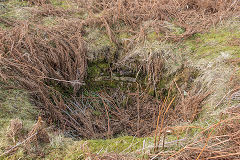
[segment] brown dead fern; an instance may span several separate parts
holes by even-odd
[[[10,121],[10,125],[8,130],[8,134],[7,134],[12,140],[15,145],[16,143],[16,138],[20,133],[23,127],[22,121],[18,119],[14,119]]]

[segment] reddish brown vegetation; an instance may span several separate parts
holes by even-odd
[[[240,148],[240,134],[239,129],[240,125],[239,120],[240,120],[239,107],[233,107],[233,108],[225,113],[224,112],[225,116],[229,116],[229,118],[222,120],[216,124],[211,126],[208,128],[202,131],[203,136],[199,136],[199,139],[196,138],[198,137],[194,137],[194,142],[186,146],[172,156],[176,158],[177,159],[184,159],[188,160],[193,159],[215,159],[222,160],[222,159],[226,160],[239,159],[240,157],[239,146]],[[212,133],[215,132],[214,134]]]
[[[116,1],[108,0],[92,0],[87,3],[80,0],[78,1],[86,6],[90,18],[94,19],[95,21],[102,22],[105,27],[107,27],[106,25],[112,26],[117,24],[121,25],[123,22],[126,26],[130,26],[131,28],[130,32],[137,34],[139,38],[143,38],[144,32],[150,27],[155,27],[156,32],[160,32],[165,34],[164,39],[168,39],[179,40],[190,36],[196,33],[202,32],[207,30],[208,28],[229,17],[234,16],[234,14],[239,14],[240,9],[240,5],[239,1],[229,0],[204,0],[200,1],[196,0],[162,0],[164,1],[154,0],[151,1],[147,0],[120,0]],[[185,32],[181,34],[173,34],[166,24],[166,21],[174,24],[177,26],[182,28]],[[93,18],[95,14],[101,14],[101,18]],[[147,21],[150,21],[148,25],[144,25],[142,24]],[[110,38],[115,34],[111,33]],[[113,31],[117,32],[121,30],[119,30]]]
[[[80,10],[88,13],[88,17],[83,20],[80,19],[73,23],[69,20],[63,24],[50,28],[44,27],[40,25],[33,24],[34,20],[24,21],[17,21],[0,18],[0,22],[11,27],[8,31],[0,30],[1,77],[12,80],[18,85],[28,90],[32,95],[38,106],[42,109],[44,117],[50,122],[56,122],[60,127],[71,135],[89,138],[95,138],[111,136],[123,132],[133,135],[141,136],[152,132],[156,126],[151,123],[156,122],[160,103],[152,97],[140,92],[128,95],[132,100],[131,105],[126,105],[126,108],[121,108],[113,102],[119,97],[109,96],[101,93],[97,97],[97,103],[102,106],[95,105],[93,109],[91,107],[87,108],[79,100],[74,101],[71,96],[71,101],[64,99],[62,93],[73,90],[74,97],[82,85],[86,73],[87,65],[85,56],[87,52],[82,36],[85,27],[93,26],[97,24],[103,26],[111,41],[119,45],[115,35],[123,29],[119,26],[125,26],[131,28],[128,32],[134,34],[136,39],[143,41],[146,35],[145,32],[149,27],[153,27],[156,32],[160,32],[165,35],[158,39],[169,39],[177,41],[190,36],[195,33],[205,31],[211,26],[216,24],[220,21],[239,13],[240,6],[239,1],[226,1],[222,0],[218,1],[210,0],[198,1],[190,0],[182,1],[178,0],[162,1],[155,0],[151,1],[147,0],[121,0],[117,1],[109,0],[96,0],[88,1],[78,0]],[[190,94],[189,97],[180,99],[182,102],[173,110],[168,111],[173,113],[180,112],[180,116],[177,120],[181,119],[193,121],[197,116],[200,110],[200,104],[208,94],[202,93],[196,95]],[[31,10],[35,16],[46,16],[50,15],[59,16],[65,15],[70,12],[48,5],[40,10]],[[162,67],[163,65],[161,60],[156,59],[153,63],[149,64],[146,69],[151,80],[158,81],[157,77],[159,72],[163,72]],[[166,22],[171,23],[178,27],[182,28],[183,33],[173,33],[166,24]],[[80,97],[76,99],[86,98],[82,102],[90,101],[94,102],[96,97]],[[34,1],[33,4],[44,5],[48,1]],[[92,112],[97,110],[101,112],[100,116],[97,116]],[[147,21],[151,22],[146,25],[142,24]],[[81,111],[82,107],[86,109],[86,112]],[[182,110],[184,105],[186,110]],[[61,91],[57,90],[61,87]]]
[[[67,90],[72,87],[74,94],[79,89],[82,84],[86,69],[85,49],[81,34],[77,26],[72,25],[60,27],[56,29],[49,29],[38,26],[32,26],[27,23],[19,22],[19,24],[15,24],[14,28],[10,31],[2,33],[0,42],[1,50],[1,66],[2,76],[14,81],[18,85],[30,91],[40,108],[42,108],[45,116],[54,121],[59,121],[65,124],[67,120],[61,111],[65,108],[63,101],[59,92],[54,89],[58,86]]]

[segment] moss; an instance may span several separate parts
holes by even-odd
[[[149,91],[148,89],[148,94],[152,96],[155,96],[155,90],[152,85],[151,87],[150,85]]]
[[[111,88],[117,88],[119,86],[119,82],[115,81],[107,80],[103,80],[101,81],[87,81],[85,86],[81,88],[83,89],[80,90],[84,90],[97,91],[101,91]]]
[[[117,50],[117,49],[116,45],[112,42],[110,40],[108,36],[106,35],[102,35],[100,38],[95,41],[97,46],[107,46],[111,57],[110,56],[110,60],[113,60],[114,59],[114,55]],[[103,59],[109,59],[109,57],[101,57],[100,60]]]
[[[201,128],[192,128],[189,133],[190,136],[193,137],[199,134],[202,130]]]
[[[186,30],[186,29],[174,24],[174,20],[171,21],[173,22],[169,22],[165,21],[165,23],[164,21],[165,25],[172,34],[179,35],[183,34]]]
[[[70,2],[66,0],[50,0],[50,2],[53,6],[58,7],[60,7],[64,9],[68,9],[72,7],[71,2]]]
[[[132,34],[126,31],[122,32],[120,32],[117,37],[119,42],[120,42],[121,46],[123,49],[121,52],[119,52],[118,58],[120,59],[124,57],[125,55],[126,57],[127,48],[130,41],[128,41],[132,38]]]
[[[29,103],[29,99],[26,92],[25,92],[21,90],[0,90],[1,100],[1,109],[0,116],[3,118],[15,118],[17,117],[23,119],[31,119],[36,118],[35,116],[37,112],[33,105]]]
[[[8,29],[8,28],[5,24],[1,23],[0,24],[0,28],[4,30]]]
[[[176,34],[181,35],[179,34],[183,34],[186,30],[185,28],[179,27],[178,28],[175,33]]]
[[[147,34],[147,40],[151,42],[156,41],[158,39],[159,35],[157,32],[153,31]]]
[[[209,114],[213,111],[209,110],[209,108],[205,106],[199,115],[198,119],[191,124],[196,125],[197,125],[202,128],[206,128],[212,125],[217,123],[219,121],[219,117],[217,116],[211,115]],[[197,129],[194,131],[198,131]]]
[[[54,137],[51,143],[48,147],[45,148],[45,152],[47,153],[45,159],[86,159],[89,155],[89,154],[93,155],[95,154],[116,153],[131,153],[137,157],[142,157],[143,155],[137,153],[141,153],[143,146],[143,142],[145,142],[145,148],[147,148],[153,145],[153,138],[139,138],[128,136],[123,136],[118,138],[103,140],[102,139],[96,140],[90,140],[74,141],[70,139],[64,137],[60,135],[56,136],[52,135]]]
[[[74,89],[72,86],[65,87],[67,86],[62,86],[62,84],[59,84],[55,82],[52,84],[52,86],[54,89],[55,90],[59,92],[59,94],[60,92],[62,96],[66,98],[69,98],[73,95]]]
[[[139,138],[128,136],[123,136],[121,137],[112,139],[102,140],[88,140],[87,142],[89,147],[93,154],[94,153],[105,153],[105,152],[109,153],[113,152],[116,153],[120,153],[124,151],[124,153],[129,152],[133,152],[139,150],[141,150],[143,146],[143,141],[145,141],[145,144],[148,146],[153,144],[153,139],[151,138]]]
[[[134,82],[122,81],[121,80],[122,77],[116,77],[112,79],[110,75],[106,76],[99,76],[97,75],[105,74],[107,73],[101,72],[100,71],[98,67],[98,69],[94,68],[95,69],[91,69],[91,77],[88,76],[86,80],[85,81],[86,85],[82,86],[82,87],[80,91],[84,92],[86,90],[92,91],[96,92],[105,90],[105,91],[112,88],[118,88],[122,91],[125,91],[130,89],[131,91],[135,91],[136,89],[135,83]],[[92,76],[95,75],[96,75],[96,77]]]
[[[92,78],[100,76],[101,70],[98,66],[89,66],[87,71],[89,79],[90,78]]]
[[[111,41],[105,31],[99,30],[96,26],[94,30],[94,28],[86,28],[86,34],[84,37],[84,38],[88,43],[88,53],[87,55],[89,60],[93,62],[96,61],[103,61],[107,60],[109,62],[113,62],[115,58],[115,54],[117,53],[117,45]]]
[[[108,88],[115,88],[119,86],[119,82],[115,81],[110,79],[110,64],[104,61],[96,61],[91,63],[89,63],[88,66],[87,73],[88,75],[86,79],[85,78],[86,85],[82,87],[82,90],[84,90],[99,91]],[[102,77],[106,77],[104,76],[109,77],[109,79],[101,79]],[[98,80],[99,79],[101,80]]]
[[[46,157],[43,159],[83,159],[84,157],[84,151],[82,147],[84,143],[82,142],[84,141],[73,141],[73,140],[69,138],[65,138],[64,135],[60,134],[53,134],[51,135],[52,139],[50,144],[44,148],[44,152],[46,153]]]
[[[44,17],[43,20],[43,25],[50,27],[53,26],[57,24],[56,19],[56,17],[50,16],[48,17]]]
[[[101,75],[108,75],[111,73],[108,73],[109,67],[110,67],[108,63],[103,61],[95,61],[97,62],[93,62],[88,64],[88,68],[87,72],[88,74],[88,78],[95,78],[100,76]]]
[[[98,63],[98,67],[104,72],[106,72],[109,68],[110,67],[108,63],[104,62],[102,63]]]
[[[93,113],[95,116],[99,116],[102,115],[102,112],[95,110],[94,109]]]
[[[121,41],[125,40],[123,39],[127,39],[131,38],[131,34],[128,32],[120,32],[118,36]]]

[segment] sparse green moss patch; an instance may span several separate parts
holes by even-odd
[[[88,51],[89,51],[87,55],[89,60],[92,61],[103,61],[108,60],[106,61],[111,62],[114,60],[116,52],[117,52],[117,48],[116,44],[112,42],[109,38],[107,34],[100,30],[96,28],[86,28],[87,35],[83,37],[88,43]]]
[[[90,148],[93,153],[109,153],[113,152],[116,153],[127,152],[131,152],[135,151],[140,150],[143,148],[143,141],[147,147],[148,146],[153,145],[153,138],[139,138],[128,136],[124,136],[118,138],[103,140],[90,140],[89,139],[88,144]]]
[[[159,35],[157,32],[151,31],[153,32],[148,33],[147,36],[147,40],[151,42],[156,41],[158,39]]]
[[[123,40],[126,39],[131,38],[131,34],[127,32],[120,32],[118,36],[121,41],[125,41]]]
[[[48,17],[44,17],[43,20],[43,25],[50,27],[51,27],[57,24],[56,17],[50,16]]]
[[[110,74],[109,69],[110,67],[108,63],[103,61],[104,62],[97,62],[89,63],[87,73],[88,73],[88,77],[91,78],[97,77],[103,75],[101,76],[105,75],[109,75]]]
[[[0,92],[1,104],[1,110],[0,114],[1,118],[12,118],[29,119],[35,119],[37,114],[36,108],[29,102],[29,99],[27,93],[23,91],[19,90],[2,90],[1,88]]]
[[[64,9],[68,9],[72,7],[71,2],[66,0],[50,0],[50,2],[53,6],[60,7]]]

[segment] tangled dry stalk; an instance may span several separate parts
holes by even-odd
[[[13,140],[14,144],[14,146],[12,146],[3,153],[0,156],[1,159],[2,157],[10,154],[13,152],[14,152],[22,145],[27,152],[30,152],[32,144],[33,145],[35,145],[38,150],[39,148],[38,146],[41,142],[41,144],[45,143],[45,144],[50,142],[50,138],[48,134],[45,129],[45,127],[43,123],[42,119],[39,115],[38,120],[26,137],[23,135],[19,135],[22,131],[23,133],[23,125],[21,120],[17,119],[15,119],[11,120],[11,123],[9,127],[9,131],[8,136]],[[19,142],[16,144],[15,138],[20,138],[25,140],[19,140],[22,142]]]
[[[138,39],[144,39],[145,32],[149,27],[153,27],[156,32],[164,33],[164,37],[158,38],[163,39],[181,40],[182,38],[186,38],[196,33],[202,32],[207,30],[211,26],[215,25],[226,18],[230,17],[239,12],[240,5],[239,1],[235,0],[222,0],[218,1],[212,0],[204,0],[200,1],[194,0],[165,0],[161,1],[155,0],[150,1],[146,0],[120,0],[116,1],[108,0],[93,0],[89,1],[79,0],[79,3],[87,8],[88,14],[90,19],[94,20],[103,24],[107,29],[109,25],[111,30],[108,30],[109,37],[113,38],[114,34],[122,30],[120,29],[114,29],[110,26],[125,24],[124,25],[131,27],[130,32],[137,35]],[[169,27],[166,22],[172,23],[176,26],[181,28],[185,32],[181,33],[173,33]],[[143,23],[149,21],[153,21],[148,25],[143,26]]]
[[[2,32],[0,41],[1,51],[1,69],[2,77],[5,77],[16,82],[16,84],[28,90],[32,93],[40,108],[44,109],[45,116],[50,118],[53,121],[61,121],[64,125],[68,120],[63,118],[65,114],[61,111],[65,107],[63,103],[59,88],[67,92],[71,91],[75,94],[82,84],[86,69],[85,48],[84,43],[81,37],[81,32],[77,31],[79,27],[75,25],[63,26],[56,29],[49,29],[38,26],[32,26],[32,24],[19,22],[19,24],[15,25],[11,31]]]
[[[175,157],[177,159],[211,159],[228,159],[226,160],[235,159],[239,159],[240,157],[239,142],[240,138],[239,129],[240,125],[239,120],[240,117],[239,112],[237,114],[224,120],[221,120],[217,123],[209,127],[201,132],[204,136],[199,136],[199,138],[195,137],[193,143],[190,144],[186,146],[179,151],[172,155],[171,157]],[[231,111],[225,114],[234,114],[236,111]],[[213,136],[213,132],[215,132],[214,134]]]
[[[158,114],[158,106],[162,103],[149,96],[140,92],[132,94],[133,103],[125,108],[121,109],[114,102],[115,98],[102,93],[97,95],[97,97],[76,97],[82,100],[83,104],[78,100],[75,101],[71,96],[69,101],[63,98],[64,93],[76,95],[83,83],[87,68],[86,49],[87,44],[83,41],[84,27],[99,25],[103,26],[111,41],[112,42],[120,45],[115,35],[123,30],[121,26],[126,26],[131,28],[127,31],[132,33],[137,41],[144,40],[146,36],[146,30],[151,27],[157,32],[164,34],[158,40],[170,40],[178,41],[188,37],[196,33],[206,31],[211,26],[216,24],[220,21],[233,15],[239,13],[240,3],[236,0],[219,0],[221,1],[207,0],[200,1],[192,0],[187,0],[183,1],[177,0],[164,1],[152,0],[120,0],[116,1],[110,0],[92,0],[90,1],[78,0],[79,8],[83,10],[87,13],[87,17],[73,23],[70,20],[61,25],[50,28],[35,24],[30,21],[16,21],[8,19],[0,18],[1,23],[11,27],[8,31],[0,29],[0,53],[1,57],[0,61],[1,73],[2,78],[14,81],[18,85],[30,91],[40,109],[43,111],[44,117],[49,117],[48,122],[55,122],[60,127],[71,135],[74,135],[86,138],[99,138],[115,135],[123,131],[131,135],[144,135],[151,132],[156,128],[151,122],[156,122]],[[199,94],[182,99],[182,104],[177,107],[173,113],[178,111],[183,114],[183,119],[193,121],[196,117],[200,110],[199,105],[208,94],[203,94]],[[146,68],[150,79],[154,81],[159,81],[158,74],[163,71],[163,65],[161,60],[155,59],[154,62],[148,64]],[[37,16],[46,16],[50,15],[59,16],[69,13],[58,8],[54,8],[50,3],[49,6],[38,11],[34,10],[31,12]],[[86,107],[85,102],[97,100],[103,106]],[[181,29],[183,33],[174,33],[169,24],[171,24]],[[45,5],[46,0],[40,0],[38,1],[29,1],[36,5]],[[104,114],[97,116],[93,111],[97,110]],[[182,112],[182,106],[188,107]],[[192,109],[186,114],[184,114],[187,109]],[[151,22],[146,25],[143,22]],[[109,115],[113,116],[110,121]]]

